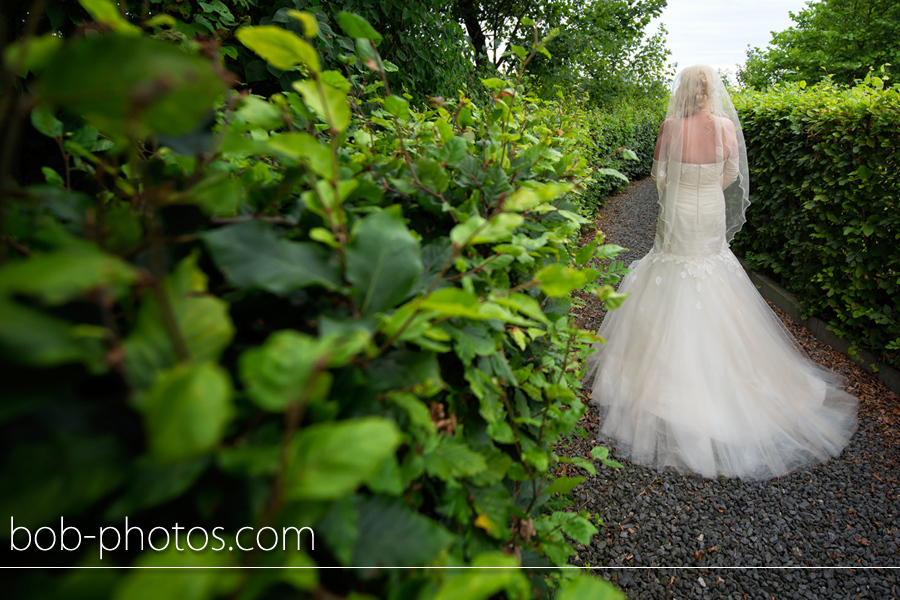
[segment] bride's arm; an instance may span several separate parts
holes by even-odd
[[[739,168],[738,159],[735,155],[735,157],[727,159],[724,164],[723,174],[721,178],[721,185],[723,190],[726,189],[738,179],[739,173]]]
[[[739,175],[739,154],[737,146],[737,139],[734,124],[729,120],[723,119],[723,128],[725,152],[725,158],[721,183],[722,189],[726,189],[738,179]]]

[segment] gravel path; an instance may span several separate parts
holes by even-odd
[[[603,524],[589,547],[580,547],[572,565],[597,567],[596,572],[621,587],[631,598],[809,598],[868,598],[880,600],[900,597],[900,573],[889,568],[900,568],[900,509],[898,475],[900,455],[893,418],[900,413],[900,399],[844,356],[812,338],[808,331],[778,314],[814,360],[846,375],[850,392],[861,398],[860,427],[843,454],[827,463],[764,482],[729,479],[710,480],[671,471],[660,472],[628,463],[624,469],[600,468],[597,477],[590,477],[573,492],[579,508],[601,519]],[[608,241],[630,249],[619,257],[626,265],[647,253],[652,245],[656,216],[655,193],[651,181],[643,180],[609,201],[597,217],[597,227],[606,233]],[[588,458],[597,436],[599,415],[593,406],[580,424],[589,435],[573,435],[557,449],[563,454]],[[597,330],[604,313],[589,303],[573,312],[583,328]],[[583,471],[564,465],[559,474],[584,475]],[[615,457],[615,442],[607,439],[605,443]],[[593,239],[593,230],[585,232],[583,243]]]

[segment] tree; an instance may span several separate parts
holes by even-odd
[[[762,89],[780,81],[806,81],[811,83],[829,75],[838,83],[850,84],[856,79],[863,79],[870,68],[877,68],[887,63],[900,65],[900,5],[894,0],[821,0],[817,2],[809,2],[806,8],[790,15],[796,25],[784,31],[774,33],[768,49],[748,48],[746,65],[738,71],[738,79],[745,86]]]
[[[658,17],[667,4],[666,0],[599,0],[586,4],[567,0],[559,22],[560,34],[547,45],[552,57],[538,56],[530,66],[530,72],[541,79],[541,83],[546,90],[577,90],[589,93],[593,101],[602,104],[609,104],[627,94],[652,95],[658,92],[666,75],[666,60],[670,52],[665,46],[664,27],[648,37],[645,29],[652,19]]]

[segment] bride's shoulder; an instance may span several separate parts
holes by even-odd
[[[729,118],[721,116],[715,116],[717,123],[721,126],[727,131],[735,131],[735,125]]]
[[[661,123],[660,128],[660,133],[668,131],[672,131],[674,126],[676,122],[681,121],[681,120],[674,117],[671,117],[666,119]]]

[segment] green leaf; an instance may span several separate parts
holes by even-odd
[[[395,306],[407,297],[416,279],[424,270],[419,243],[414,239],[396,210],[388,209],[369,215],[355,224],[352,230],[346,253],[346,277],[356,288],[356,298],[364,314],[373,314]]]
[[[591,221],[574,212],[566,210],[560,209],[556,213],[564,217],[573,223],[580,224],[584,224],[591,223]]]
[[[315,16],[309,12],[290,9],[287,12],[288,15],[296,19],[302,23],[304,31],[304,36],[309,39],[316,38],[319,32],[318,22]]]
[[[619,253],[626,250],[626,249],[620,246],[613,244],[605,244],[598,247],[596,252],[595,257],[603,259],[608,259],[616,257]]]
[[[407,120],[409,116],[409,104],[406,100],[395,95],[391,95],[384,99],[384,107],[387,112],[401,120]]]
[[[528,51],[524,48],[520,46],[515,45],[511,45],[510,48],[520,60],[524,60],[528,55]]]
[[[520,350],[524,351],[528,345],[528,341],[524,333],[516,326],[510,333],[513,338],[518,346],[519,346]]]
[[[290,451],[288,467],[285,476],[285,498],[292,500],[324,500],[335,499],[352,492],[375,472],[386,458],[394,454],[401,441],[401,432],[393,422],[376,416],[310,425],[297,434]]]
[[[368,478],[365,482],[366,487],[374,493],[381,493],[396,496],[402,495],[406,488],[396,456],[388,456],[381,464],[372,476]]]
[[[603,446],[596,446],[591,450],[591,454],[594,459],[602,461],[608,458],[609,454],[609,449]]]
[[[626,596],[620,590],[610,583],[601,578],[588,575],[577,575],[576,577],[562,583],[556,596],[556,600],[582,600],[589,598],[592,600],[627,600]]]
[[[33,127],[46,136],[52,138],[60,138],[63,134],[63,124],[60,120],[56,118],[53,112],[44,107],[36,107],[31,114],[31,120]]]
[[[242,97],[235,112],[234,117],[234,121],[253,125],[268,130],[277,129],[285,124],[285,120],[281,108],[270,102],[260,97],[252,95]]]
[[[167,296],[177,325],[191,359],[196,362],[216,361],[224,348],[230,343],[235,330],[228,313],[228,304],[216,297],[197,294],[206,291],[206,277],[197,266],[198,254],[196,252],[180,262],[174,272],[166,278],[163,291]],[[159,300],[153,293],[147,293],[139,310],[134,330],[124,341],[125,368],[132,385],[140,389],[149,387],[154,381],[157,372],[167,370],[180,362],[174,344],[169,335]]]
[[[534,298],[522,293],[516,293],[506,296],[502,296],[494,299],[494,302],[512,308],[525,315],[541,323],[549,324],[550,320],[544,312],[539,302]]]
[[[437,311],[442,316],[461,317],[478,320],[486,318],[479,313],[480,305],[478,298],[474,293],[458,288],[451,287],[438,290],[420,301],[418,305],[420,309]]]
[[[583,265],[593,258],[596,249],[598,244],[597,239],[581,247],[576,254],[574,263],[579,266]]]
[[[248,221],[200,234],[217,267],[221,269],[230,283],[238,287],[256,287],[278,295],[286,295],[294,290],[315,285],[331,289],[339,288],[341,280],[337,264],[330,253],[317,244],[306,242],[293,242],[277,237],[272,226],[261,221]]]
[[[442,119],[438,119],[435,123],[437,129],[440,136],[442,142],[446,144],[450,140],[456,137],[450,125],[446,120]]]
[[[24,77],[29,72],[39,71],[47,65],[63,44],[62,38],[52,34],[47,34],[39,37],[30,37],[8,45],[3,54],[5,65],[8,70],[14,72],[20,77]]]
[[[407,413],[412,424],[425,430],[429,434],[433,434],[437,432],[429,410],[426,404],[419,399],[413,394],[405,392],[400,392],[387,395],[387,399],[395,404]]]
[[[151,454],[162,461],[176,461],[193,457],[211,450],[219,444],[233,415],[232,398],[232,385],[227,372],[217,364],[208,362],[199,364],[181,364],[161,374],[139,404],[139,409],[144,415]]]
[[[229,177],[223,173],[212,175],[199,182],[184,194],[183,199],[199,206],[207,215],[222,217],[235,216],[238,210],[245,200],[245,187],[240,180]]]
[[[514,192],[503,204],[505,210],[520,212],[529,210],[541,203],[541,197],[536,191],[529,187],[523,186]]]
[[[61,176],[53,169],[45,166],[46,167],[41,167],[42,174],[45,176],[45,179],[49,185],[55,186],[61,188],[65,186],[65,182]]]
[[[445,140],[445,144],[439,154],[440,159],[450,166],[456,166],[468,155],[468,148],[465,139],[455,136]],[[442,120],[438,123],[444,123]]]
[[[489,88],[498,89],[503,88],[508,86],[507,82],[498,78],[487,78],[481,80],[484,85]]]
[[[239,579],[222,575],[227,572],[216,568],[234,567],[234,554],[227,551],[213,551],[220,544],[212,535],[205,550],[196,552],[188,550],[183,537],[180,552],[173,541],[165,550],[157,551],[148,548],[132,565],[137,568],[128,572],[116,589],[112,600],[157,600],[161,598],[177,598],[181,600],[211,600],[223,593],[227,593],[240,583]],[[175,576],[163,567],[179,568]],[[196,547],[203,543],[201,539],[193,542]]]
[[[454,536],[445,528],[426,516],[412,510],[404,500],[380,496],[369,498],[358,498],[357,507],[359,514],[358,527],[359,535],[353,556],[353,565],[377,568],[382,567],[413,567],[429,563],[454,541]]]
[[[556,263],[543,268],[535,274],[534,280],[538,282],[539,288],[549,296],[564,296],[574,290],[580,289],[586,285],[596,280],[599,272],[591,268],[578,270]]]
[[[450,237],[453,242],[462,246],[467,242],[471,244],[490,243],[502,241],[510,238],[516,228],[524,224],[524,219],[521,215],[509,213],[500,213],[488,221],[479,216],[472,216],[466,221],[457,225],[451,230]]]
[[[320,75],[320,79],[323,83],[341,91],[347,94],[351,91],[352,87],[351,83],[338,71],[334,70],[325,70]]]
[[[429,397],[434,395],[446,386],[441,377],[441,370],[435,353],[412,349],[396,349],[384,353],[377,359],[372,361],[365,367],[364,371],[372,389],[376,392],[388,392],[402,389],[423,397]]]
[[[429,475],[449,481],[455,479],[476,475],[487,468],[487,463],[482,455],[472,450],[465,444],[452,438],[443,438],[441,444],[432,452],[425,454],[425,467]]]
[[[291,70],[298,65],[303,64],[311,73],[318,73],[321,69],[318,53],[309,43],[286,29],[275,25],[261,25],[250,27],[241,27],[235,32],[238,40],[274,67],[283,71]]]
[[[355,39],[356,54],[362,61],[365,66],[371,70],[380,72],[386,70],[380,56],[375,49],[370,39],[360,38]]]
[[[330,148],[322,144],[313,136],[304,132],[287,132],[270,136],[265,142],[266,146],[279,153],[297,159],[305,161],[315,173],[322,177],[331,180],[334,175],[334,167],[332,153]]]
[[[122,296],[136,279],[136,272],[128,263],[89,246],[39,254],[27,259],[6,263],[0,270],[0,294],[21,294],[34,296],[47,304],[58,305],[85,295],[94,290],[105,287],[116,297]]]
[[[337,131],[343,131],[347,128],[350,118],[350,109],[346,93],[323,83],[318,84],[310,79],[301,81],[295,81],[292,85],[302,96],[305,103],[310,108],[324,121]]]
[[[285,569],[280,574],[282,580],[288,583],[296,589],[310,591],[315,590],[319,585],[319,579],[316,562],[305,553],[300,553],[292,552],[284,564]]]
[[[492,486],[502,481],[514,460],[507,454],[494,447],[487,457],[487,468],[484,470],[470,477],[470,481],[475,485],[482,487]]]
[[[414,166],[422,183],[434,191],[442,193],[448,189],[450,181],[450,177],[444,168],[437,161],[419,158]]]
[[[543,494],[552,495],[557,493],[562,494],[567,494],[583,482],[587,478],[583,477],[559,477],[553,481],[553,483],[543,490]]]
[[[152,132],[175,136],[189,133],[207,116],[225,89],[223,82],[208,59],[187,54],[173,44],[157,40],[110,35],[73,39],[48,65],[37,84],[36,95],[41,105],[61,106],[83,116],[100,130],[113,137],[123,138],[127,136],[144,137]]]
[[[110,0],[79,0],[79,2],[91,15],[96,21],[108,25],[118,34],[132,36],[141,36],[141,30],[127,21],[122,15],[117,6]]]
[[[480,555],[473,560],[470,565],[472,569],[461,571],[454,575],[450,574],[437,593],[435,600],[486,600],[493,597],[503,590],[513,591],[521,587],[521,580],[525,577],[520,570],[518,562],[514,556],[497,551]],[[514,592],[508,597],[519,597]]]
[[[630,295],[629,293],[622,293],[611,291],[607,294],[605,294],[603,299],[606,307],[609,310],[614,310],[620,307],[622,304]]]
[[[609,168],[602,168],[597,170],[597,174],[608,176],[612,176],[627,182],[629,181],[627,177],[619,171],[615,169]]]
[[[364,38],[374,41],[376,44],[381,42],[383,38],[367,21],[358,15],[341,11],[337,16],[338,22],[341,28],[349,37],[356,38]]]
[[[311,379],[316,369],[317,362],[327,356],[328,348],[323,346],[314,337],[292,330],[285,330],[271,334],[262,346],[249,349],[240,356],[239,363],[240,376],[249,398],[264,410],[275,412],[283,411],[290,403],[296,402],[305,396],[309,399]],[[327,364],[323,360],[320,369]]]
[[[529,448],[522,455],[524,461],[532,465],[540,472],[545,472],[549,470],[549,457],[547,451],[537,446]]]
[[[0,297],[0,353],[13,362],[45,367],[74,362],[80,362],[96,373],[105,371],[107,366],[104,360],[106,349],[104,330],[97,328],[100,335],[85,335],[82,327],[74,326],[66,321]]]
[[[146,27],[161,27],[166,26],[175,28],[179,22],[172,16],[167,14],[159,14],[142,23]]]
[[[559,458],[560,462],[568,463],[573,464],[585,470],[592,475],[596,475],[596,469],[593,464],[585,459],[578,457],[573,457],[569,458],[560,456]]]
[[[472,110],[469,106],[465,106],[459,110],[457,117],[457,121],[460,127],[465,128],[474,126],[475,122],[473,116]]]

